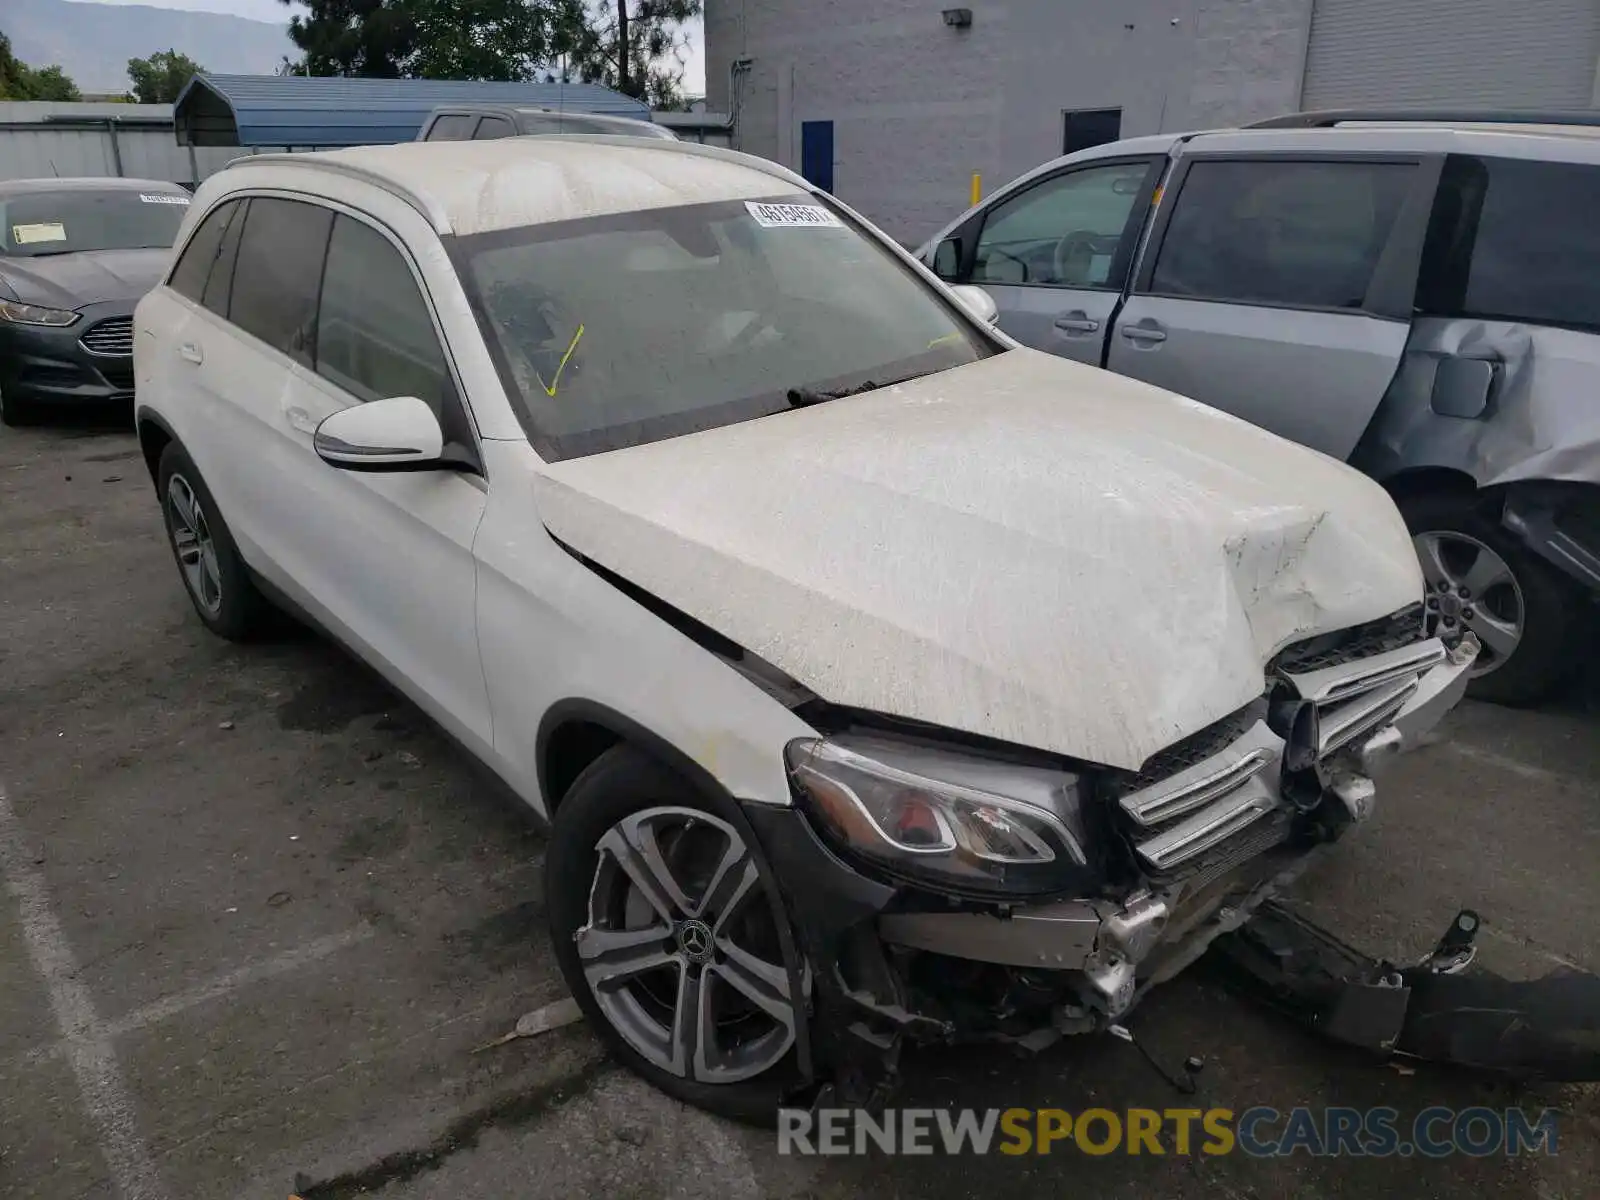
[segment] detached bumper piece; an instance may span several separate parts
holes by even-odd
[[[1568,1082],[1600,1081],[1600,977],[1579,971],[1557,972],[1535,980],[1513,981],[1485,972],[1470,972],[1479,918],[1468,909],[1459,914],[1432,954],[1418,965],[1403,967],[1362,954],[1313,923],[1275,902],[1268,902],[1243,928],[1212,943],[1211,960],[1234,986],[1306,1023],[1324,1036],[1382,1057],[1400,1057],[1519,1077]]]

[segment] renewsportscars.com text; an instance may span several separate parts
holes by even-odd
[[[1107,1109],[888,1109],[876,1114],[857,1109],[779,1110],[779,1153],[802,1155],[1048,1154],[1052,1151],[1093,1155],[1195,1155],[1413,1157],[1555,1155],[1559,1145],[1555,1110],[1429,1107],[1407,1117],[1394,1108],[1298,1107],[1286,1110],[1260,1106],[1237,1111],[1225,1108]]]

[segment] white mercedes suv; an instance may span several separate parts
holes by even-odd
[[[623,138],[562,137],[403,145],[240,160],[198,189],[168,276],[136,309],[137,425],[180,571],[202,622],[224,637],[248,637],[275,603],[307,617],[373,665],[550,821],[545,895],[556,952],[575,997],[620,1058],[669,1092],[719,1111],[757,1117],[806,1088],[882,1083],[903,1041],[1040,1038],[1106,1028],[1373,806],[1373,769],[1457,701],[1477,646],[1425,637],[1422,578],[1406,527],[1380,487],[1342,464],[1162,390],[1023,348],[995,329],[986,295],[947,287],[861,217],[775,164],[699,145]]]

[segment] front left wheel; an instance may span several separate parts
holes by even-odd
[[[589,1020],[619,1059],[659,1089],[698,1107],[744,1121],[771,1122],[784,1094],[798,1083],[796,1044],[805,1006],[792,987],[774,897],[754,852],[731,817],[675,774],[629,746],[620,746],[601,756],[575,782],[556,812],[546,863],[546,901],[555,950],[567,983]]]

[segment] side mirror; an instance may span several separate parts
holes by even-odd
[[[959,238],[950,238],[940,242],[933,252],[929,265],[933,272],[941,278],[947,280],[954,279],[959,273],[962,254],[962,247]]]
[[[327,417],[317,427],[312,438],[315,451],[326,463],[343,469],[363,471],[402,471],[445,467],[442,429],[432,409],[421,399],[407,396],[381,399],[343,409]]]
[[[999,311],[995,300],[984,288],[974,285],[954,285],[951,290],[964,307],[975,317],[987,324],[994,325],[998,323]]]

